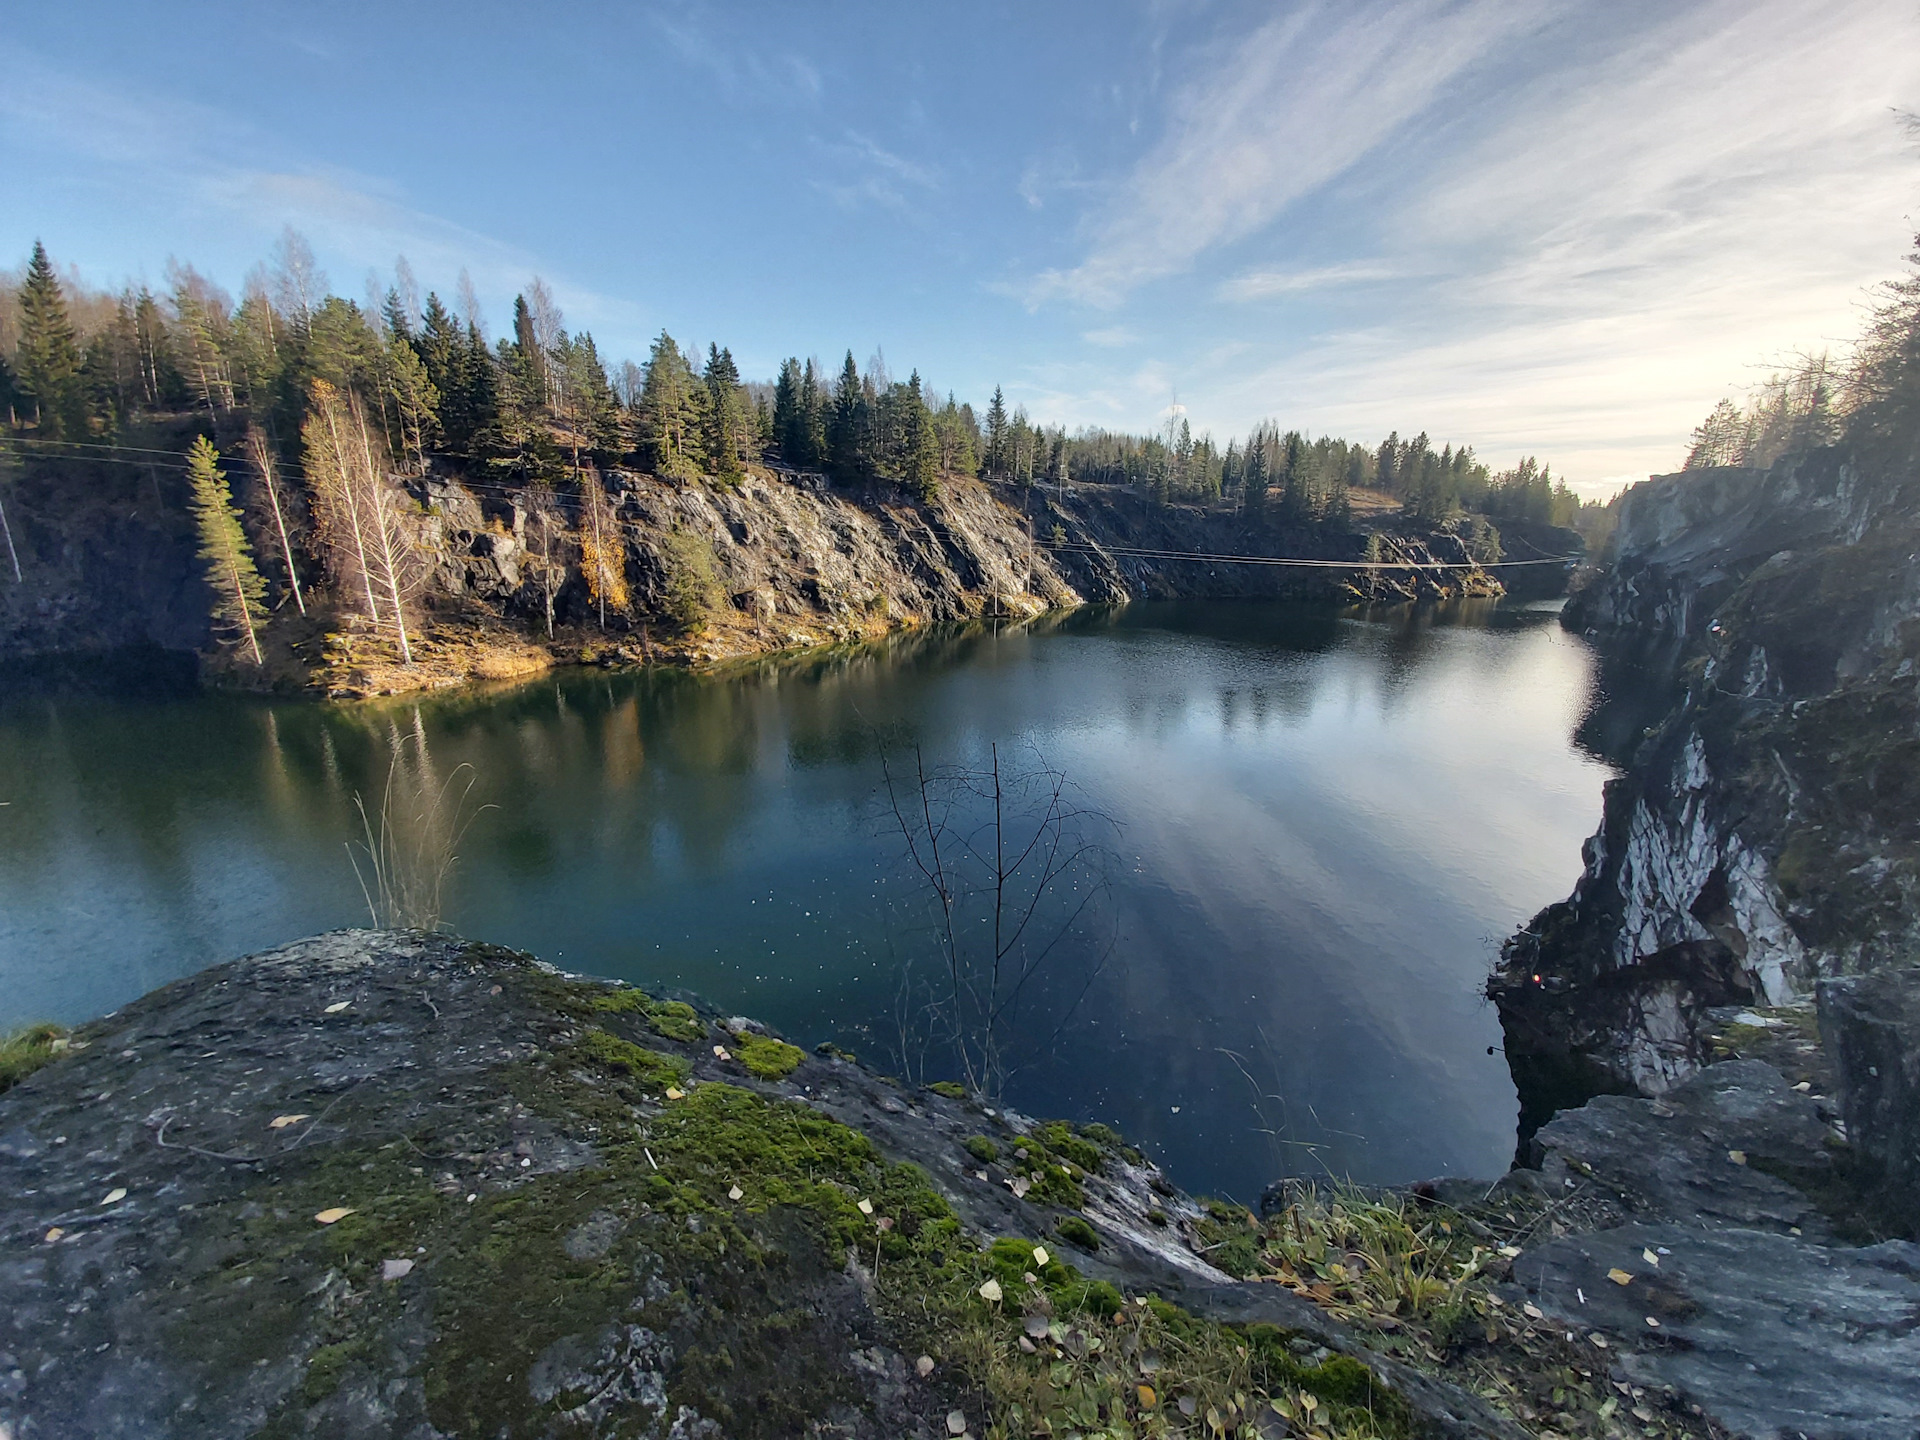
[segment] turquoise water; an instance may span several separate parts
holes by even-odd
[[[361,833],[355,794],[378,800],[395,746],[442,777],[472,775],[479,811],[461,839],[444,914],[460,932],[531,950],[566,968],[696,991],[811,1044],[831,1039],[892,1072],[949,1061],[901,1033],[900,967],[932,957],[925,892],[908,867],[882,784],[879,752],[977,764],[997,745],[1009,766],[1046,762],[1103,821],[1106,889],[1009,1030],[1024,1063],[1009,1079],[1005,1102],[1028,1113],[1106,1120],[1162,1158],[1185,1186],[1249,1199],[1280,1173],[1338,1173],[1378,1182],[1503,1169],[1512,1151],[1515,1100],[1481,983],[1502,935],[1572,887],[1608,772],[1571,739],[1593,683],[1589,653],[1542,611],[1482,605],[1366,617],[1308,606],[1181,603],[1078,612],[1033,628],[944,633],[714,675],[568,673],[502,692],[353,709],[211,696],[139,701],[13,696],[0,711],[0,1024],[87,1017],[217,960],[368,917],[346,844]],[[1102,965],[1076,1009],[1079,978]]]

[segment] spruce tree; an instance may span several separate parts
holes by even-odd
[[[257,622],[265,617],[265,584],[257,568],[224,472],[217,469],[218,453],[206,436],[198,437],[188,452],[188,475],[191,489],[190,502],[199,534],[198,558],[204,563],[206,579],[213,592],[212,618],[232,644],[244,637],[256,665],[264,664],[257,637]]]
[[[985,470],[992,478],[1003,478],[1009,469],[1007,448],[1008,434],[1008,418],[1001,387],[996,386],[987,414]]]
[[[742,436],[744,417],[741,406],[738,371],[728,350],[711,345],[705,379],[708,395],[708,457],[714,475],[725,483],[737,483],[743,473],[738,453]]]
[[[73,438],[86,434],[87,420],[81,376],[81,355],[62,291],[42,243],[36,240],[25,280],[18,294],[22,327],[15,357],[17,385],[36,411],[40,434],[47,439]]]
[[[906,392],[901,441],[903,477],[923,501],[930,501],[938,491],[939,473],[939,451],[931,416],[924,400],[917,370],[912,373]]]
[[[797,466],[804,463],[805,418],[801,403],[802,378],[798,359],[790,357],[782,363],[776,382],[772,420],[773,441],[786,463]]]
[[[844,482],[859,478],[864,472],[864,446],[862,433],[865,406],[862,380],[850,349],[846,354],[842,370],[835,391],[828,431],[829,459],[836,478]]]

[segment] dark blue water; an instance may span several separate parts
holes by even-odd
[[[1362,617],[1300,606],[1173,604],[1080,612],[1039,628],[944,634],[718,675],[569,673],[506,691],[379,707],[333,707],[207,696],[147,702],[12,697],[0,706],[0,1021],[85,1018],[213,961],[368,917],[345,847],[360,832],[355,793],[378,799],[396,744],[444,778],[468,764],[486,809],[465,833],[444,910],[460,932],[532,950],[566,968],[694,990],[811,1044],[832,1039],[888,1070],[946,1061],[901,1033],[899,970],[933,957],[926,905],[883,797],[879,749],[917,744],[930,762],[1046,763],[1067,774],[1085,807],[1105,812],[1107,894],[1016,1020],[1007,1102],[1029,1113],[1106,1120],[1157,1154],[1186,1186],[1249,1198],[1278,1173],[1341,1173],[1376,1182],[1503,1169],[1512,1151],[1515,1100],[1481,983],[1500,937],[1573,884],[1607,771],[1571,741],[1592,680],[1589,654],[1545,613],[1486,605]],[[1105,958],[1077,1009],[1075,976]]]

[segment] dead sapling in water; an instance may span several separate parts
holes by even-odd
[[[1025,1054],[1051,1054],[1111,955],[1116,935],[1107,907],[1112,852],[1103,841],[1119,830],[1111,815],[1082,801],[1064,773],[1038,760],[1026,768],[1005,765],[995,744],[985,767],[930,767],[916,745],[910,771],[881,753],[889,812],[930,909],[930,947],[914,946],[902,967],[902,1061],[913,1071],[913,1050],[951,1055],[970,1093],[996,1098]],[[1051,1032],[1023,1044],[1036,1016]]]

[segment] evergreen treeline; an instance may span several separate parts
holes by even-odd
[[[821,474],[840,484],[894,483],[930,500],[948,477],[979,475],[1006,486],[1093,484],[1133,487],[1154,502],[1231,510],[1252,527],[1347,529],[1355,490],[1384,491],[1421,522],[1441,523],[1463,510],[1568,524],[1579,503],[1533,459],[1496,476],[1467,447],[1434,449],[1425,435],[1365,445],[1263,425],[1222,447],[1180,418],[1150,436],[1037,424],[996,389],[986,409],[928,393],[917,372],[895,381],[878,355],[862,370],[849,350],[836,373],[814,360],[786,359],[772,384],[744,381],[728,348],[715,344],[698,356],[662,332],[644,362],[608,369],[591,333],[569,331],[549,289],[536,279],[515,301],[509,334],[490,340],[463,274],[457,301],[419,292],[403,259],[388,289],[362,304],[332,292],[304,240],[287,230],[271,262],[249,274],[238,301],[189,266],[170,265],[163,294],[139,285],[111,295],[59,277],[41,244],[12,286],[0,286],[0,408],[12,433],[47,453],[115,443],[145,416],[203,413],[217,436],[237,436],[251,483],[245,517],[276,593],[305,612],[301,567],[318,563],[336,597],[409,656],[408,601],[423,568],[407,537],[433,457],[455,460],[471,479],[512,489],[528,519],[551,631],[555,590],[571,566],[584,577],[600,617],[627,607],[625,551],[604,474],[617,466],[646,470],[674,482],[738,483],[751,465]],[[224,628],[254,645],[251,583],[233,583],[232,494],[213,457],[198,456],[193,478],[203,530],[220,533]]]
[[[1866,451],[1910,459],[1920,441],[1920,238],[1916,238],[1905,275],[1881,286],[1879,300],[1850,356],[1838,363],[1827,353],[1809,356],[1763,383],[1744,407],[1724,398],[1693,432],[1684,465],[1688,469],[1723,466],[1766,468],[1785,456],[1844,441]]]

